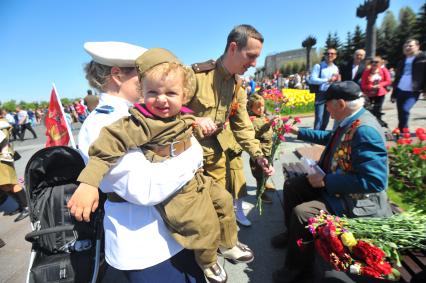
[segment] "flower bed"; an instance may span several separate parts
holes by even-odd
[[[281,108],[280,113],[282,115],[293,115],[297,114],[313,112],[314,110],[314,102],[315,94],[310,93],[309,90],[289,89],[282,89],[281,91],[277,89],[273,89],[269,90],[264,90],[263,96],[265,99],[265,109],[270,113],[274,113],[276,108],[283,104],[286,106]]]
[[[414,142],[410,134],[409,129],[404,129],[403,133],[399,133],[399,128],[392,131],[396,138],[396,146],[389,148],[389,166],[390,170],[389,183],[390,195],[392,200],[405,209],[412,207],[426,211],[426,146],[425,142],[426,138],[425,130],[422,128],[416,129],[416,137],[419,142]]]

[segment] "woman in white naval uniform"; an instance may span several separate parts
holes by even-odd
[[[194,260],[192,251],[184,250],[170,235],[160,215],[153,206],[165,200],[178,190],[194,176],[196,170],[202,166],[202,147],[193,139],[193,146],[178,156],[161,163],[150,163],[140,150],[131,150],[110,171],[99,188],[105,193],[114,191],[128,202],[118,203],[106,201],[104,205],[105,253],[106,260],[110,267],[121,270],[130,282],[205,282],[203,273]],[[135,59],[147,49],[130,44],[118,42],[87,42],[84,47],[93,59],[85,68],[86,76],[90,85],[102,92],[99,105],[88,117],[83,124],[78,137],[79,148],[84,159],[88,161],[88,150],[91,143],[97,138],[102,127],[110,124],[124,116],[129,115],[128,108],[139,99],[137,72],[134,67]],[[89,221],[91,211],[97,208],[99,196],[97,191],[81,191],[77,190],[68,203],[71,213],[79,220]]]

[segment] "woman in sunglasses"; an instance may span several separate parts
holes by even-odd
[[[379,122],[382,126],[387,127],[387,124],[381,120],[382,112],[382,107],[384,102],[385,96],[388,92],[387,88],[385,88],[391,84],[391,79],[390,74],[387,68],[383,64],[383,59],[379,56],[375,56],[370,62],[370,68],[367,68],[363,73],[361,81],[361,87],[369,102],[369,106],[368,108],[373,115],[377,118]]]

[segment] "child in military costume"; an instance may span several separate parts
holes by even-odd
[[[269,119],[265,116],[264,111],[264,98],[257,93],[251,95],[248,102],[247,107],[255,132],[255,137],[260,143],[260,147],[265,157],[269,157],[271,155],[272,141],[272,135],[273,133]],[[257,162],[251,158],[250,163],[252,174],[256,180],[257,185],[256,189],[258,192],[263,183],[263,171]],[[264,192],[261,197],[262,201],[266,203],[272,203],[272,199]]]
[[[198,146],[202,155],[201,147],[192,135],[195,116],[185,113],[191,111],[182,106],[194,91],[195,79],[192,70],[185,68],[175,56],[167,50],[159,48],[154,48],[147,51],[136,60],[136,67],[138,71],[141,88],[144,98],[144,104],[136,104],[134,109],[130,109],[130,116],[119,120],[103,129],[99,137],[91,146],[89,152],[90,158],[86,168],[82,172],[78,179],[82,184],[79,186],[90,186],[98,187],[103,177],[115,162],[130,149],[141,147],[148,159],[154,162],[177,156],[191,146]],[[217,261],[217,249],[219,248],[223,255],[234,254],[236,250],[240,252],[238,258],[227,257],[239,262],[251,262],[254,257],[252,251],[246,246],[237,241],[237,230],[231,195],[227,191],[217,187],[211,178],[204,176],[199,169],[191,181],[183,185],[182,189],[169,199],[157,206],[175,239],[184,247],[195,251],[196,259],[203,270],[208,280],[212,282],[226,282],[227,278],[226,273]],[[122,202],[127,201],[114,193],[108,193],[108,199],[112,202]]]

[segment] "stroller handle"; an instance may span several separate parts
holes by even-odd
[[[40,230],[33,231],[25,235],[25,240],[29,242],[34,242],[36,239],[37,238],[43,235],[62,232],[68,231],[72,231],[75,228],[74,225],[62,225],[64,226],[59,226],[48,228],[47,228]]]

